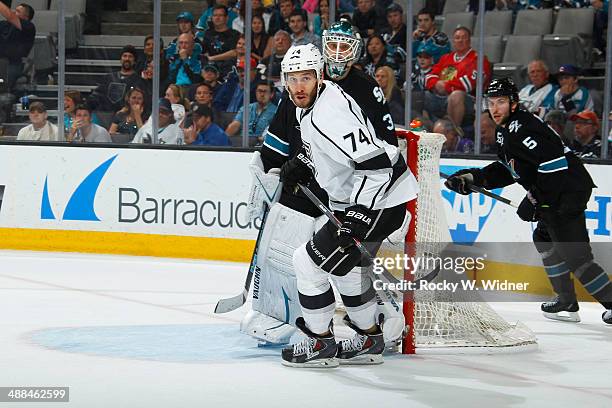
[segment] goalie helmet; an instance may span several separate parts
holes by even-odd
[[[323,54],[326,65],[326,73],[333,79],[341,78],[347,71],[353,63],[359,59],[362,51],[362,41],[358,32],[354,30],[352,24],[347,20],[344,19],[331,25],[330,28],[324,31],[322,36]]]

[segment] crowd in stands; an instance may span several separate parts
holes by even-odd
[[[159,95],[152,95],[154,37],[146,36],[142,53],[132,46],[125,46],[120,55],[120,69],[109,74],[86,100],[73,90],[65,93],[64,139],[48,120],[44,104],[32,103],[29,108],[30,124],[19,133],[19,140],[62,140],[86,142],[109,142],[118,140],[117,135],[127,135],[126,140],[135,143],[154,143],[228,146],[241,144],[241,129],[247,125],[250,146],[260,146],[281,95],[280,64],[290,46],[311,43],[321,48],[321,35],[329,26],[329,0],[253,0],[252,21],[245,22],[245,1],[216,0],[198,16],[184,10],[176,16],[177,36],[168,45],[161,43]],[[426,130],[444,134],[447,139],[443,149],[447,153],[474,153],[477,55],[470,28],[459,26],[447,35],[437,29],[436,18],[443,9],[444,1],[428,0],[425,8],[414,14],[414,25],[407,26],[403,6],[390,0],[337,0],[335,20],[349,18],[364,40],[362,56],[355,66],[373,77],[382,89],[395,124],[405,126],[405,91],[411,87],[411,118],[420,118]],[[601,121],[595,111],[594,101],[587,88],[578,84],[582,68],[567,63],[551,73],[544,60],[534,60],[527,65],[528,84],[520,89],[520,103],[551,126],[582,157],[598,157],[601,144]],[[513,10],[546,8],[591,7],[595,10],[592,41],[596,52],[603,57],[609,0],[486,0],[486,10]],[[31,22],[34,12],[26,3],[11,11],[0,4],[0,13],[8,20],[0,22],[0,58],[7,57],[13,66],[30,47],[36,29]],[[495,153],[495,125],[484,112],[480,121],[481,153]],[[159,135],[152,138],[151,101],[159,97]],[[483,76],[485,86],[493,75],[492,65],[485,54]],[[249,123],[245,123],[244,88],[250,88]],[[248,56],[244,32],[250,23],[252,42]],[[470,0],[465,9],[478,12],[478,1]],[[412,56],[405,53],[406,40],[412,41]],[[411,66],[412,78],[405,82],[407,64]],[[248,64],[250,83],[246,83]]]

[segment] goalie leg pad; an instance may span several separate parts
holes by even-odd
[[[240,331],[266,343],[275,344],[288,344],[292,336],[297,330],[294,326],[281,322],[277,319],[266,315],[260,312],[254,310],[250,310],[240,324]]]
[[[254,274],[253,289],[253,310],[275,318],[282,322],[293,324],[301,314],[292,259],[295,249],[301,244],[308,241],[314,231],[315,219],[277,203],[270,210],[265,225],[257,256],[257,266]]]

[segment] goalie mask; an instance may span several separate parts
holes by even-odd
[[[349,21],[343,19],[339,22],[332,24],[329,29],[325,30],[322,35],[323,53],[326,66],[326,72],[332,79],[336,80],[344,76],[354,62],[358,60],[361,54],[362,46],[361,38],[358,32],[354,31],[353,27]]]
[[[281,63],[281,82],[284,88],[287,90],[292,101],[297,104],[293,99],[288,84],[288,75],[295,72],[310,71],[315,71],[317,80],[317,94],[311,105],[313,105],[318,97],[323,81],[323,67],[324,65],[323,58],[318,48],[313,44],[294,46],[290,47],[283,59]]]

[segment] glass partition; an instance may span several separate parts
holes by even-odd
[[[363,39],[363,53],[354,66],[370,75],[381,87],[396,125],[418,129],[443,133],[450,139],[444,150],[450,154],[494,154],[494,125],[486,112],[480,93],[491,78],[512,77],[521,92],[521,103],[553,127],[570,146],[581,150],[584,128],[577,115],[586,110],[594,110],[599,122],[595,124],[596,157],[609,155],[610,71],[610,32],[605,29],[611,18],[598,1],[587,10],[556,8],[511,7],[505,2],[467,1],[463,10],[427,1],[335,1],[259,0],[243,1],[225,0],[186,2],[141,1],[31,0],[28,7],[2,0],[0,22],[8,27],[24,26],[0,46],[0,141],[9,142],[19,139],[68,143],[101,143],[203,147],[214,146],[254,147],[261,145],[281,94],[280,61],[292,43],[320,43],[322,33],[334,20],[349,19]],[[592,35],[572,32],[571,25],[580,25],[579,13],[592,13]],[[373,11],[377,18],[371,21],[361,17]],[[460,62],[451,64],[444,56],[449,54]]]

